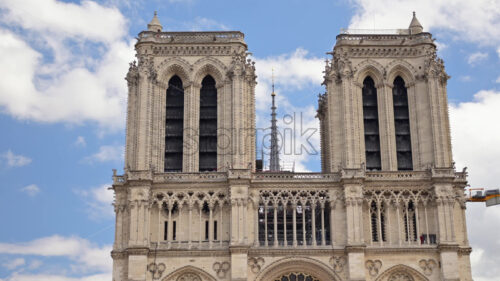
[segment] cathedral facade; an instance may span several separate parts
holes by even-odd
[[[436,55],[436,46],[430,33],[424,32],[415,15],[408,29],[392,30],[374,34],[370,31],[347,31],[340,33],[325,68],[324,83],[327,91],[318,98],[318,117],[320,122],[322,171],[318,173],[263,171],[256,168],[255,88],[256,82],[255,65],[248,57],[248,49],[241,32],[164,32],[155,14],[147,30],[139,33],[136,48],[137,63],[131,63],[127,76],[128,94],[125,170],[123,175],[114,174],[116,232],[113,250],[113,280],[212,281],[218,280],[295,281],[399,281],[472,281],[465,217],[465,201],[466,171],[456,172],[452,158],[446,87],[448,78],[442,61]]]

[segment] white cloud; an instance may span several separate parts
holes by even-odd
[[[32,120],[40,122],[60,122],[78,124],[91,121],[103,128],[115,130],[124,128],[126,96],[126,84],[124,80],[128,64],[133,58],[133,40],[125,38],[127,28],[125,19],[117,9],[105,7],[91,1],[84,1],[78,4],[49,0],[38,1],[32,0],[15,1],[10,0],[0,3],[0,22],[6,23],[7,29],[0,27],[0,64],[4,66],[0,70],[0,108],[3,112],[20,119]],[[22,28],[23,32],[12,32],[9,28],[16,29]]]
[[[28,157],[22,155],[18,155],[14,154],[11,150],[8,150],[7,152],[3,154],[3,158],[5,158],[7,162],[7,166],[12,167],[20,167],[25,166],[31,163],[32,161],[32,159]]]
[[[82,197],[88,206],[86,209],[91,219],[108,219],[114,217],[114,210],[112,204],[114,200],[114,195],[113,191],[108,189],[112,184],[105,184],[95,188],[88,190],[76,190],[75,192]]]
[[[93,1],[83,0],[81,4],[69,3],[53,0],[5,0],[0,3],[0,7],[5,9],[3,16],[3,21],[12,24],[19,25],[26,29],[45,33],[46,32],[57,34],[66,37],[82,37],[89,40],[104,42],[113,42],[119,39],[125,35],[125,31],[123,27],[126,23],[125,17],[115,8],[102,6]]]
[[[479,187],[489,189],[498,188],[498,181],[497,176],[500,172],[500,131],[496,129],[500,114],[498,110],[500,106],[500,92],[492,90],[488,91],[481,91],[475,94],[473,101],[450,105],[450,117],[454,156],[458,168],[468,166],[470,187]],[[470,244],[473,248],[473,253],[471,257],[472,269],[474,280],[491,281],[497,280],[500,275],[500,268],[496,265],[500,264],[500,239],[498,235],[500,231],[500,226],[491,222],[500,221],[500,208],[496,207],[485,208],[484,203],[470,203],[466,213]]]
[[[98,152],[85,158],[84,157],[84,161],[89,163],[98,162],[118,162],[123,160],[124,156],[124,147],[120,145],[105,145],[100,147]]]
[[[229,30],[228,26],[219,22],[215,20],[203,17],[196,17],[196,18],[188,23],[186,23],[186,28],[187,28],[192,31],[201,31],[208,30],[206,31],[215,30]],[[183,1],[185,0],[180,0]],[[176,1],[179,2],[181,1]]]
[[[463,76],[459,76],[459,80],[462,82],[470,82],[472,81],[472,77],[468,75],[461,75]]]
[[[38,274],[31,274],[15,273],[3,280],[8,281],[31,281],[35,280],[40,281],[108,281],[112,279],[111,273],[96,274],[88,276],[77,278],[68,277],[63,275]]]
[[[25,260],[22,258],[16,258],[14,259],[9,261],[2,264],[2,266],[9,270],[13,270],[25,264]]]
[[[467,60],[468,64],[472,65],[476,65],[478,63],[487,59],[488,57],[488,53],[480,52],[475,52],[469,56]]]
[[[32,197],[33,197],[39,193],[40,192],[40,188],[36,185],[35,184],[31,184],[31,185],[26,186],[22,188],[21,187],[21,191],[27,194]]]
[[[448,45],[445,43],[438,41],[434,41],[435,44],[437,48],[437,50],[442,52],[444,50],[448,48]]]
[[[33,270],[39,268],[43,263],[42,261],[38,260],[32,260],[29,265],[28,268],[29,270]]]
[[[77,237],[65,237],[57,235],[53,235],[22,243],[0,243],[0,254],[6,254],[32,256],[55,257],[66,257],[75,263],[73,267],[83,272],[93,271],[110,272],[112,261],[109,255],[111,249],[111,245],[107,245],[100,247],[83,238]],[[15,279],[6,279],[9,280],[17,280]]]
[[[80,147],[86,147],[86,141],[84,137],[82,136],[78,136],[75,142],[74,143],[75,146]]]
[[[425,30],[437,28],[445,29],[452,32],[462,40],[471,41],[486,45],[500,44],[500,5],[498,1],[484,0],[471,1],[469,0],[423,0],[419,1],[409,0],[351,0],[355,9],[355,14],[351,19],[350,28],[384,28],[388,29],[401,28],[406,28],[410,25],[412,11],[416,11],[417,17]]]
[[[294,164],[295,171],[307,171],[306,164],[310,159],[310,153],[319,152],[319,123],[315,117],[316,97],[312,92],[312,98],[306,98],[302,104],[296,100],[292,104],[290,100],[294,95],[299,96],[298,92],[310,87],[319,87],[322,81],[324,65],[323,59],[311,56],[303,48],[298,48],[292,53],[264,58],[255,58],[258,81],[256,93],[257,127],[266,134],[269,134],[271,97],[272,71],[274,69],[276,89],[276,101],[279,111],[291,116],[287,120],[293,121],[286,124],[282,116],[278,115],[278,125],[282,138],[280,139],[281,151],[280,160],[288,167]],[[291,137],[291,131],[295,129],[295,136]],[[262,139],[258,139],[258,146],[262,144]],[[269,135],[264,140],[269,142]],[[266,164],[269,156],[265,154],[266,160]],[[266,144],[266,149],[270,145]]]

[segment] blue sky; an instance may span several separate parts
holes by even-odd
[[[0,144],[0,280],[110,280],[111,268],[109,253],[113,241],[114,223],[111,193],[107,189],[111,181],[112,168],[122,171],[126,96],[125,76],[129,62],[134,59],[133,46],[137,33],[146,28],[154,10],[158,10],[160,20],[167,31],[196,30],[239,30],[245,33],[245,38],[256,64],[258,79],[257,94],[258,127],[269,127],[269,119],[271,68],[275,69],[279,116],[295,113],[308,128],[318,128],[317,121],[314,117],[318,93],[325,91],[321,86],[325,53],[331,51],[340,28],[407,28],[411,19],[411,12],[415,10],[425,30],[433,33],[451,79],[448,83],[454,154],[458,169],[468,166],[471,185],[475,187],[500,188],[496,175],[500,174],[500,112],[500,3],[488,0],[424,0],[417,3],[409,0],[281,1],[226,1],[218,0],[116,1],[0,0],[0,127],[2,131]],[[500,207],[485,208],[482,204],[468,205],[467,213],[470,239],[474,251],[471,257],[475,281],[491,281],[499,279],[500,226],[491,222],[500,221]],[[319,157],[302,154],[281,156],[288,163],[294,163],[297,170],[318,171]],[[312,143],[318,148],[319,134],[312,136]]]

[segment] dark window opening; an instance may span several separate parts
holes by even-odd
[[[199,141],[199,171],[217,171],[217,91],[214,79],[209,74],[203,79],[200,94],[200,106]]]
[[[214,240],[218,240],[217,235],[217,221],[214,221]]]
[[[205,221],[205,240],[209,240],[209,221]]]
[[[363,107],[364,132],[365,144],[366,168],[368,170],[381,170],[381,163],[380,142],[379,131],[378,114],[377,91],[375,87],[373,79],[370,77],[366,77],[363,83],[362,95]]]
[[[404,80],[399,76],[394,80],[393,91],[393,100],[395,124],[396,145],[397,159],[398,170],[413,170],[411,143],[408,101],[407,89]]]
[[[172,232],[173,236],[172,240],[176,240],[176,221],[173,221],[173,228]]]
[[[165,137],[165,155],[164,172],[182,172],[183,144],[183,128],[184,106],[184,91],[181,79],[177,76],[174,76],[170,79],[166,96],[166,114]]]
[[[165,221],[164,226],[164,236],[163,240],[168,240],[168,221]]]

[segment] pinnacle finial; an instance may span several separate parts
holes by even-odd
[[[413,15],[409,28],[411,34],[417,34],[423,32],[423,28],[419,21],[418,20],[416,16],[416,12],[414,11],[413,10]]]
[[[272,68],[272,95],[271,93],[272,98],[271,117],[272,117],[271,122],[271,138],[270,165],[269,167],[270,171],[280,171],[279,158],[278,135],[276,115],[275,93],[274,80],[274,68]]]
[[[159,32],[163,31],[162,30],[162,26],[157,16],[157,11],[154,11],[154,16],[150,23],[147,25],[148,29],[148,31]]]
[[[272,91],[271,95],[274,96],[275,96],[275,92],[274,79],[274,68],[272,68]]]

